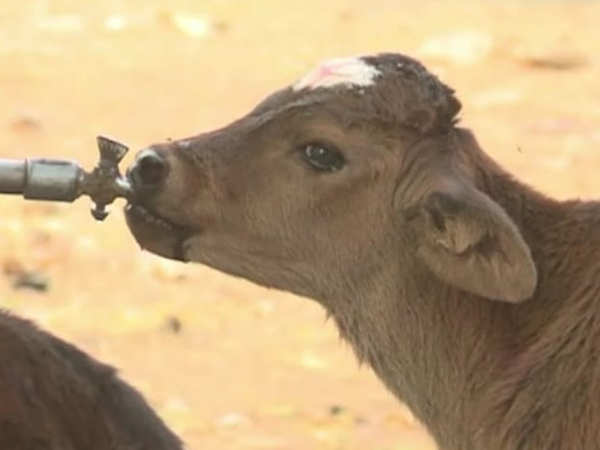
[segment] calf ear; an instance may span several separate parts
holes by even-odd
[[[446,282],[459,288],[490,299],[516,303],[529,298],[534,292],[537,282],[537,272],[528,247],[515,224],[498,204],[477,189],[462,185],[452,185],[430,194],[424,199],[412,221],[416,225],[415,232],[418,237],[418,247],[417,254],[437,277]]]

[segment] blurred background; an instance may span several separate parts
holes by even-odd
[[[95,135],[109,134],[137,149],[156,141],[187,136],[222,125],[244,114],[269,92],[293,82],[322,59],[383,51],[401,51],[419,59],[455,89],[464,106],[461,123],[473,129],[485,149],[523,180],[559,198],[597,196],[600,191],[600,46],[599,1],[497,1],[305,0],[299,3],[274,0],[151,1],[0,0],[0,157],[47,156],[76,159],[90,169],[97,160]],[[259,287],[202,267],[169,262],[141,252],[128,233],[119,204],[104,224],[92,220],[87,199],[71,204],[34,203],[3,195],[0,199],[0,306],[28,318],[118,368],[125,379],[141,390],[168,424],[194,449],[434,450],[434,446],[412,416],[387,393],[368,368],[360,367],[319,306],[308,300]]]

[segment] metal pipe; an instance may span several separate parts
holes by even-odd
[[[0,193],[18,194],[23,192],[26,182],[26,161],[13,159],[0,159]]]
[[[120,174],[118,165],[128,150],[126,146],[115,140],[99,136],[97,142],[101,160],[91,172],[87,172],[74,161],[53,159],[35,158],[22,160],[12,159],[0,159],[0,193],[15,194],[22,194],[27,199],[71,202],[84,194],[89,196],[95,204],[91,214],[98,220],[103,220],[108,214],[105,207],[119,197],[126,198],[131,201],[135,195],[134,191],[128,179]]]
[[[25,199],[48,200],[71,202],[80,196],[81,192],[81,183],[84,172],[82,168],[76,163],[72,161],[47,159],[26,159],[26,180],[23,195]]]

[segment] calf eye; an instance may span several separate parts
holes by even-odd
[[[316,169],[323,171],[328,171],[333,172],[341,169],[345,162],[344,158],[340,152],[317,144],[306,145],[304,149],[304,156],[307,162]]]

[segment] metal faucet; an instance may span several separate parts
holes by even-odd
[[[107,205],[111,203],[117,198],[122,197],[131,201],[134,197],[134,191],[128,179],[121,175],[118,165],[128,151],[128,147],[118,141],[102,136],[98,136],[97,141],[100,157],[98,164],[91,172],[87,172],[75,161],[39,158],[15,159],[0,159],[0,193],[15,194],[22,194],[25,199],[72,202],[83,194],[90,197],[94,203],[91,213],[96,220],[102,221],[108,216]]]

